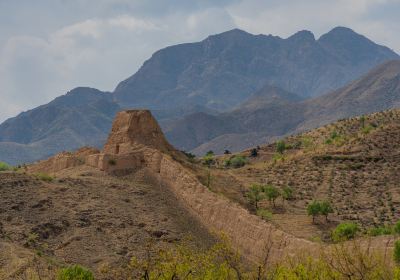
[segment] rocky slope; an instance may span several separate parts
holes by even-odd
[[[152,109],[172,108],[185,106],[189,104],[198,104],[206,107],[227,110],[246,100],[254,92],[266,84],[272,84],[301,96],[316,96],[339,87],[367,72],[371,68],[387,60],[399,58],[399,56],[389,49],[378,45],[348,28],[338,26],[317,40],[310,31],[301,31],[286,39],[269,35],[253,35],[237,29],[209,37],[201,42],[168,47],[157,52],[131,77],[119,84],[114,93],[118,102],[133,107],[144,107]]]
[[[85,145],[100,147],[105,141],[113,119],[116,113],[120,110],[120,106],[113,101],[110,93],[106,93],[90,88],[76,88],[65,95],[57,98],[51,102],[47,104],[21,114],[14,118],[9,119],[0,125],[0,160],[13,164],[29,162],[52,155],[60,151],[76,149]]]
[[[278,137],[303,131],[329,123],[339,119],[400,107],[400,60],[386,62],[375,68],[359,79],[340,89],[316,98],[301,101],[295,98],[287,98],[283,90],[278,91],[266,86],[267,91],[262,94],[256,94],[241,106],[228,113],[212,116],[212,121],[206,116],[201,119],[205,121],[210,120],[201,126],[196,126],[199,121],[191,122],[191,115],[177,122],[177,127],[172,125],[166,131],[167,135],[174,135],[178,140],[183,137],[181,128],[187,128],[184,132],[200,130],[204,127],[212,127],[216,123],[229,120],[230,127],[235,127],[231,129],[226,126],[220,131],[213,129],[212,136],[195,148],[189,146],[196,154],[203,154],[210,150],[221,153],[226,149],[233,151],[238,151],[251,146],[257,145]],[[185,141],[173,143],[179,147],[187,148]],[[273,97],[278,93],[282,96],[279,98]],[[251,137],[251,142],[244,142]]]

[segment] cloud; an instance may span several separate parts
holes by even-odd
[[[313,31],[317,37],[338,25],[350,27],[375,41],[400,51],[400,26],[399,22],[400,4],[398,0],[336,0],[330,1],[310,0],[302,1],[280,0],[195,0],[191,1],[183,0],[160,1],[152,0],[58,0],[17,1],[5,0],[0,2],[0,95],[2,99],[0,106],[0,122],[6,118],[15,115],[21,111],[43,104],[77,86],[90,86],[105,90],[113,90],[119,81],[133,74],[152,53],[159,49],[170,45],[201,40],[210,35],[237,27],[252,33],[272,34],[287,37],[299,30],[306,29]]]

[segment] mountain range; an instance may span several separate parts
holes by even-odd
[[[400,59],[398,55],[387,47],[381,46],[345,27],[338,27],[316,39],[310,31],[301,31],[285,39],[270,35],[253,35],[237,29],[211,36],[200,42],[172,46],[155,52],[133,76],[121,82],[112,93],[103,92],[90,88],[77,88],[47,104],[23,113],[0,124],[0,160],[15,164],[37,160],[63,150],[71,150],[83,145],[102,146],[116,111],[127,108],[150,108],[161,124],[168,138],[176,147],[201,154],[209,148],[219,152],[225,149],[237,150],[264,142],[269,139],[302,130],[343,117],[376,111],[397,106],[398,78],[396,62],[380,65],[390,60]],[[379,65],[373,72],[366,73]]]

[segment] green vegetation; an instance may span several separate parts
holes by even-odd
[[[228,167],[239,168],[244,166],[247,162],[247,161],[246,157],[238,155],[236,155],[232,157],[224,162],[224,165]]]
[[[349,222],[339,224],[333,231],[332,234],[332,240],[336,242],[339,242],[349,240],[355,238],[356,235],[359,231],[360,230],[357,224]]]
[[[47,182],[52,182],[54,179],[55,178],[50,175],[46,173],[37,173],[33,175],[40,180]]]
[[[400,221],[398,221],[394,226],[393,230],[394,232],[395,233],[400,235]]]
[[[312,216],[312,220],[314,224],[315,222],[315,217],[320,214],[320,203],[316,201],[314,201],[309,204],[308,203],[307,210],[307,214],[310,216]]]
[[[282,140],[278,141],[276,143],[276,149],[277,153],[282,155],[286,149],[287,147],[286,148],[286,143]]]
[[[212,279],[251,280],[299,280],[330,279],[334,280],[365,279],[399,280],[400,269],[392,266],[381,255],[377,255],[369,246],[355,242],[346,246],[339,244],[332,245],[331,254],[317,251],[313,256],[298,256],[288,257],[283,261],[277,263],[271,262],[271,251],[266,248],[263,259],[260,263],[246,266],[242,264],[240,254],[231,248],[227,242],[221,242],[206,251],[195,250],[188,246],[178,245],[174,248],[166,250],[161,250],[155,255],[148,254],[140,258],[133,257],[128,265],[118,270],[107,269],[101,271],[102,279],[133,279],[156,280],[179,279],[202,280]]]
[[[189,152],[183,151],[182,151],[189,160],[189,161],[193,162],[196,157],[195,155]]]
[[[393,228],[388,226],[380,226],[382,227],[378,227],[370,228],[368,231],[368,235],[373,236],[389,235],[393,234]]]
[[[328,215],[331,213],[333,213],[333,209],[331,205],[328,201],[322,201],[320,204],[320,214],[324,216],[325,216],[326,221],[328,222]]]
[[[271,221],[273,216],[272,212],[269,211],[265,209],[258,209],[257,212],[257,216],[261,217],[263,220],[267,221]]]
[[[275,187],[271,185],[265,185],[267,186],[263,186],[263,192],[264,192],[267,199],[271,202],[272,202],[274,207],[277,205],[275,205],[275,201],[280,195],[280,194],[279,190]]]
[[[265,198],[265,193],[264,195],[262,187],[261,185],[253,184],[250,188],[246,195],[250,203],[254,205],[255,209],[258,210],[258,204],[261,200]]]
[[[394,259],[397,264],[400,264],[400,240],[397,240],[394,245],[395,245],[394,248]]]
[[[8,171],[12,169],[12,167],[6,163],[4,162],[0,162],[0,172],[3,171]]]
[[[286,186],[282,188],[282,192],[281,194],[283,199],[286,200],[292,200],[294,198],[293,189],[291,188],[292,187]]]
[[[78,265],[74,265],[60,270],[59,271],[57,276],[57,280],[94,280],[94,277],[91,271],[85,268]]]
[[[327,201],[314,201],[307,205],[307,211],[308,215],[313,217],[313,223],[315,223],[315,219],[318,215],[322,215],[325,216],[326,222],[328,222],[328,215],[331,213],[333,213],[333,208],[329,202]]]

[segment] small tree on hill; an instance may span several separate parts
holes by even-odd
[[[319,202],[315,201],[314,201],[309,204],[308,204],[307,208],[307,212],[309,216],[312,216],[312,222],[315,223],[315,217],[320,214],[320,210],[321,206]]]
[[[250,153],[250,156],[253,157],[257,157],[258,155],[258,150],[255,148],[253,148]]]
[[[271,185],[267,185],[263,187],[263,190],[266,196],[271,203],[272,201],[274,208],[275,206],[275,201],[280,195],[280,194],[279,190],[275,187]]]
[[[324,201],[320,203],[320,214],[325,216],[326,222],[328,222],[328,217],[329,213],[333,213],[333,209],[331,205],[328,201]]]
[[[253,204],[256,210],[258,210],[258,204],[261,200],[265,198],[265,196],[260,185],[254,184],[250,187],[250,188],[246,195],[249,201],[249,202]]]
[[[282,193],[281,193],[283,201],[288,200],[294,199],[293,198],[293,189],[291,187],[287,186],[286,186],[282,188]]]
[[[397,240],[394,245],[394,250],[393,255],[394,253],[394,259],[397,264],[400,264],[400,240]]]
[[[277,142],[276,145],[276,150],[279,154],[283,154],[286,148],[286,145],[284,141],[282,140],[281,140]]]

